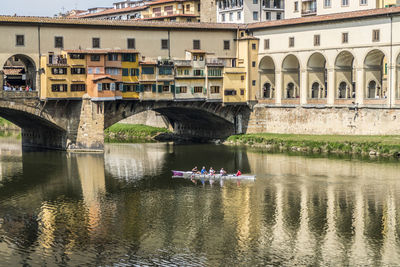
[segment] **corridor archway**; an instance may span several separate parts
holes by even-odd
[[[356,94],[355,72],[354,67],[354,56],[348,51],[341,51],[336,58],[335,63],[335,98],[340,99],[351,99],[355,98]]]
[[[33,59],[26,55],[20,54],[16,54],[7,59],[3,67],[3,74],[1,87],[2,85],[5,90],[25,90],[27,86],[33,90],[36,90],[36,83],[37,71],[35,63]]]
[[[262,98],[269,99],[275,98],[275,65],[272,58],[270,56],[266,56],[261,59],[259,66],[259,71],[261,80],[261,84],[263,84],[263,86],[261,94]]]
[[[288,99],[299,98],[300,96],[299,87],[300,89],[300,65],[299,61],[296,56],[292,55],[287,55],[283,61],[282,65],[283,85],[284,87],[282,91],[283,93],[283,97],[284,99]]]
[[[327,79],[326,60],[324,56],[320,53],[315,53],[310,56],[307,64],[308,78],[308,97],[315,99],[326,99],[327,95]]]
[[[384,53],[378,49],[374,49],[367,54],[364,61],[365,83],[365,97],[369,99],[380,99],[387,98],[388,83],[387,82],[387,65]]]

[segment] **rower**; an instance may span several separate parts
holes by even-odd
[[[213,167],[210,167],[209,173],[210,175],[214,175],[215,173],[215,169],[214,171]]]
[[[193,175],[194,174],[198,172],[198,169],[196,165],[192,170]]]
[[[241,176],[242,174],[240,170],[238,170],[236,174],[236,176]]]
[[[207,172],[205,166],[203,166],[201,170],[201,174],[203,175],[207,175]]]
[[[223,167],[222,169],[221,167],[220,174],[222,176],[226,176],[227,173],[226,172]]]

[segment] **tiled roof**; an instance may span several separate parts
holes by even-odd
[[[148,4],[149,6],[154,5],[162,4],[166,3],[179,2],[186,2],[190,0],[159,0],[157,1],[149,2]]]
[[[134,49],[114,49],[108,50],[102,49],[84,50],[74,49],[76,50],[63,50],[67,53],[72,54],[105,54],[128,53],[138,53],[140,52]]]
[[[111,77],[112,76],[106,75],[102,76],[101,76],[93,78],[92,81],[96,81],[94,82],[106,79],[110,79],[111,80],[116,81],[116,79]]]
[[[68,18],[90,18],[102,16],[107,15],[118,14],[122,13],[126,13],[134,11],[138,11],[146,9],[147,7],[146,5],[142,5],[144,6],[130,7],[120,9],[110,8],[106,10],[99,12],[90,14],[74,15],[68,16]]]
[[[192,49],[190,50],[186,50],[187,52],[194,53],[201,53],[205,54],[206,52],[206,51],[198,49]]]
[[[194,14],[172,14],[170,15],[160,16],[147,18],[143,18],[140,20],[150,20],[159,19],[175,17],[200,17]]]
[[[142,28],[151,28],[156,29],[160,28],[171,29],[191,29],[202,30],[200,29],[209,30],[236,30],[240,26],[244,27],[245,25],[228,23],[210,23],[188,22],[183,23],[181,22],[148,21],[140,20],[113,20],[91,19],[82,19],[60,18],[41,17],[17,16],[0,16],[0,24],[25,24],[32,25],[39,24],[43,26],[47,25],[59,25],[82,26],[117,27]]]
[[[386,15],[400,13],[400,7],[390,7],[388,8],[368,9],[368,10],[348,12],[331,14],[327,15],[314,16],[310,16],[299,18],[279,20],[262,22],[252,23],[247,25],[247,29],[259,29],[276,27],[291,26],[304,24],[315,23],[320,23],[334,21],[343,20],[358,19],[362,18]]]

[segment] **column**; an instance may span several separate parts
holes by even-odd
[[[397,87],[396,80],[397,75],[396,66],[396,61],[392,61],[394,62],[393,64],[389,66],[388,75],[388,90],[387,95],[388,101],[387,103],[390,107],[394,105],[396,98],[396,91]]]
[[[308,87],[308,70],[306,69],[301,69],[300,72],[300,93],[300,105],[304,105],[307,104],[308,92],[309,88]]]
[[[282,82],[283,78],[283,74],[281,70],[277,70],[275,74],[275,97],[276,101],[274,102],[277,104],[281,104],[282,100],[282,96],[283,88],[282,89],[283,84]]]
[[[356,70],[356,96],[355,103],[358,103],[359,106],[363,105],[364,96],[365,92],[364,78],[364,74],[365,70],[364,67],[357,67]]]
[[[327,69],[327,105],[331,106],[334,105],[336,92],[336,78],[335,71],[334,67]]]

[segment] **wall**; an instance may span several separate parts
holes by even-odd
[[[203,22],[217,22],[217,1],[215,0],[201,0],[200,2],[201,6],[200,16],[200,21]]]
[[[301,134],[326,134],[333,135],[337,134],[344,135],[398,135],[400,132],[400,109],[373,109],[363,108],[358,110],[346,108],[327,108],[323,109],[298,107],[296,108],[268,108],[262,105],[256,105],[250,116],[248,124],[248,133],[259,133],[263,132],[274,133]]]
[[[120,121],[120,123],[127,124],[141,124],[154,127],[166,128],[170,127],[166,123],[162,116],[153,111],[146,111],[132,116],[124,120]]]

